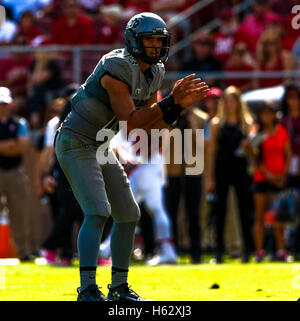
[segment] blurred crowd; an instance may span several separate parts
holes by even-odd
[[[264,88],[281,84],[290,80],[291,76],[283,77],[280,73],[276,76],[258,77],[246,75],[241,77],[227,76],[237,72],[282,72],[288,70],[299,70],[300,33],[292,25],[292,21],[296,14],[291,12],[296,0],[253,0],[248,10],[239,14],[231,8],[235,5],[240,5],[242,1],[219,0],[193,14],[180,23],[178,14],[196,4],[196,0],[154,0],[150,1],[100,0],[89,1],[69,0],[60,1],[52,0],[39,0],[25,1],[1,0],[7,11],[7,20],[0,28],[0,45],[25,45],[42,48],[43,45],[86,45],[91,44],[106,45],[118,47],[123,46],[124,27],[131,16],[142,11],[150,11],[160,15],[172,24],[172,43],[188,41],[184,49],[171,56],[166,65],[168,71],[189,72],[198,72],[209,84],[223,88],[230,85],[234,85],[244,92],[256,88]],[[16,51],[0,53],[0,85],[9,87],[15,98],[14,105],[15,111],[28,119],[32,128],[41,128],[44,120],[45,110],[50,101],[61,94],[61,88],[73,81],[75,72],[73,57],[70,52],[56,52],[41,50],[33,53]],[[100,57],[109,50],[97,51],[85,50],[81,56],[82,81],[90,74]],[[212,20],[216,17],[220,24],[213,31],[208,29],[208,16]],[[218,76],[206,75],[210,72],[216,72]]]
[[[297,0],[253,0],[247,9],[237,14],[233,7],[244,2],[236,0],[219,0],[192,15],[182,23],[175,24],[177,15],[196,4],[197,0],[32,0],[28,1],[2,0],[0,4],[6,7],[7,20],[0,28],[0,46],[17,45],[39,47],[46,45],[109,45],[122,48],[124,28],[130,17],[140,12],[149,11],[156,13],[172,24],[173,43],[187,41],[189,45],[170,58],[166,65],[166,71],[197,72],[211,87],[208,96],[202,103],[183,113],[176,124],[178,129],[204,129],[205,141],[204,173],[200,175],[184,175],[184,169],[188,164],[179,165],[175,163],[165,166],[166,183],[163,187],[163,204],[172,226],[172,242],[180,255],[187,254],[194,263],[202,262],[204,254],[213,252],[216,262],[223,263],[225,254],[239,257],[247,263],[253,253],[257,262],[262,262],[268,253],[272,260],[286,261],[291,259],[300,260],[300,224],[298,220],[300,179],[300,91],[297,77],[288,76],[264,77],[250,76],[227,78],[229,72],[276,72],[300,70],[300,32],[292,27],[292,19],[297,15],[291,11]],[[42,253],[49,261],[68,265],[76,252],[74,239],[82,220],[82,213],[55,158],[53,143],[56,129],[71,109],[70,98],[80,84],[73,84],[73,58],[68,50],[58,53],[38,49],[32,53],[17,51],[9,52],[0,50],[0,193],[7,196],[1,199],[2,205],[9,208],[11,228],[19,258],[25,261]],[[148,219],[147,209],[140,203],[143,214],[140,228],[137,233],[136,257],[150,258],[155,254],[157,243],[149,231],[151,223]],[[251,90],[268,88],[283,85],[284,93],[280,100],[275,101],[266,96],[255,108],[247,104],[242,94]],[[87,52],[81,57],[83,76],[88,76],[101,56],[109,50],[98,52]],[[41,211],[40,205],[46,203],[50,212],[50,229],[42,223],[35,225],[31,221],[42,220],[32,213]],[[216,17],[219,26],[212,31],[206,27]],[[39,227],[43,232],[33,241],[31,231]],[[23,170],[22,160],[27,160],[27,172]],[[162,93],[167,93],[170,88],[166,82]],[[233,187],[236,197],[230,197]],[[109,236],[109,227],[104,236]],[[235,241],[227,232],[231,235],[236,235]]]

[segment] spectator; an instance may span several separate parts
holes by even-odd
[[[217,116],[212,120],[211,127],[209,153],[210,158],[208,171],[209,179],[207,186],[207,191],[211,193],[216,193],[216,228],[217,240],[216,259],[217,263],[223,263],[224,243],[224,235],[225,219],[227,207],[227,198],[229,187],[233,184],[237,196],[244,246],[242,260],[244,262],[248,262],[251,249],[250,218],[249,207],[249,199],[250,183],[247,171],[247,159],[242,149],[245,145],[246,140],[253,122],[252,118],[248,111],[246,103],[241,100],[241,91],[234,86],[230,86],[225,91],[219,103],[218,112]]]
[[[22,164],[23,156],[27,151],[29,143],[29,134],[26,120],[16,117],[11,111],[12,96],[10,90],[5,87],[0,87],[0,194],[6,194],[8,203],[10,224],[12,235],[17,251],[18,256],[21,261],[26,261],[30,260],[29,233],[29,211],[28,179],[24,172]]]
[[[109,44],[122,43],[123,39],[123,36],[120,31],[120,25],[119,23],[122,17],[122,9],[120,5],[112,5],[110,6],[101,6],[99,9],[100,15],[99,19],[95,22],[97,26],[96,42],[100,44]]]
[[[286,25],[281,22],[283,22],[281,19],[277,18],[272,20],[267,24],[265,31],[264,29],[264,31],[265,33],[267,29],[271,33],[272,33],[279,38],[280,38],[281,44],[283,49],[290,51],[291,50],[289,38],[287,36],[287,30],[285,26]]]
[[[299,189],[300,185],[300,91],[299,86],[294,83],[289,83],[285,88],[285,93],[282,101],[281,108],[283,114],[283,118],[281,123],[289,133],[291,140],[292,156],[291,161],[291,165],[288,174],[287,187],[295,188]],[[299,223],[296,227],[295,241],[292,249],[295,256],[295,260],[300,261],[300,227]]]
[[[63,10],[64,16],[55,21],[53,27],[52,39],[53,43],[58,44],[75,45],[90,44],[94,42],[95,34],[95,27],[91,18],[87,16],[80,13],[80,8],[76,0],[64,0]]]
[[[30,63],[29,70],[30,72],[27,87],[28,85],[28,93],[27,110],[29,117],[31,126],[34,128],[40,128],[43,123],[45,110],[48,103],[51,98],[55,95],[55,91],[59,90],[62,84],[61,73],[59,66],[55,59],[52,58],[50,53],[45,51],[37,51],[34,56],[34,60]]]
[[[253,71],[253,62],[251,57],[247,51],[244,43],[237,43],[233,48],[231,52],[228,60],[225,66],[225,70],[229,72],[248,72]],[[254,88],[254,80],[250,77],[245,78],[234,79],[232,78],[226,79],[226,86],[232,85],[238,88],[243,92],[250,90]]]
[[[261,34],[266,27],[268,23],[274,19],[279,18],[281,17],[269,10],[269,7],[268,0],[255,0],[252,5],[253,13],[251,13],[247,15],[242,23],[241,27],[249,32],[252,36],[255,43],[259,40]]]
[[[214,51],[214,55],[224,64],[229,56],[233,46],[234,42],[234,35],[238,29],[239,25],[237,17],[230,8],[225,8],[220,11],[218,17],[220,21],[219,31],[214,35],[215,46]]]
[[[265,215],[269,208],[270,202],[286,184],[287,177],[290,164],[291,154],[290,139],[287,130],[281,125],[277,123],[276,115],[277,109],[272,102],[264,102],[259,110],[258,117],[258,122],[259,126],[258,133],[264,137],[256,154],[256,163],[253,180],[254,182],[254,200],[255,210],[254,237],[256,253],[256,258],[257,262],[261,262],[266,254],[264,247],[264,241],[265,229],[264,225]],[[277,249],[276,258],[283,261],[287,259],[288,254],[285,249],[284,232],[284,227],[283,223],[276,223],[275,228],[275,234]]]
[[[17,31],[17,35],[22,38],[23,38],[24,44],[25,44],[29,45],[32,40],[36,37],[40,35],[40,30],[36,27],[35,22],[35,18],[34,14],[30,11],[23,11],[20,18],[19,22],[19,26]]]
[[[188,61],[182,64],[181,71],[191,71],[195,72],[204,73],[214,71],[222,71],[222,65],[220,61],[213,56],[214,45],[214,41],[212,35],[206,32],[199,30],[193,35],[191,43],[193,53],[193,57]],[[206,82],[212,84],[215,82],[212,78]]]
[[[259,71],[277,71],[292,70],[294,64],[293,59],[289,52],[281,48],[280,38],[269,29],[266,29],[262,34],[259,41],[257,50],[257,54],[256,69]],[[285,80],[281,77],[273,77],[271,78],[261,78],[260,80],[256,80],[256,88],[262,88],[274,86],[282,84]]]
[[[5,45],[11,42],[12,42],[13,39],[17,30],[17,26],[15,22],[13,21],[10,8],[5,8],[6,14],[6,19],[4,23],[0,25],[0,45]]]

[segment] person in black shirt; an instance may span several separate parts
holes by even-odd
[[[211,135],[209,145],[210,166],[208,175],[210,179],[208,191],[216,193],[216,230],[217,238],[216,261],[221,264],[224,250],[224,229],[227,204],[227,198],[229,187],[233,185],[236,192],[241,223],[244,245],[243,262],[248,262],[251,248],[251,232],[249,210],[249,201],[250,181],[247,172],[247,160],[245,150],[247,147],[246,138],[252,125],[252,118],[247,110],[247,106],[241,99],[241,92],[235,86],[230,86],[224,92],[219,104],[217,116],[212,119],[211,126]]]

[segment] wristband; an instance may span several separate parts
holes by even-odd
[[[166,97],[156,104],[161,108],[162,113],[165,114],[171,107],[175,105],[175,101],[172,95],[171,93],[170,95]]]
[[[174,104],[168,111],[164,113],[162,119],[168,124],[173,124],[178,118],[180,114],[183,109],[179,104]]]

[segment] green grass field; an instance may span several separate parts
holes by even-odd
[[[221,265],[203,264],[196,265],[182,264],[175,266],[168,266],[150,267],[139,264],[133,264],[130,269],[129,282],[134,290],[145,298],[162,301],[186,301],[249,300],[262,301],[273,300],[296,301],[300,296],[300,263],[257,263],[242,264],[237,260],[230,260],[229,262]],[[76,289],[79,285],[79,277],[78,266],[68,267],[60,267],[42,266],[31,263],[24,263],[14,266],[8,266],[0,265],[0,301],[76,301]],[[107,285],[110,281],[110,267],[98,267],[97,280],[104,293],[107,294]],[[210,289],[213,284],[218,284],[220,288]]]

